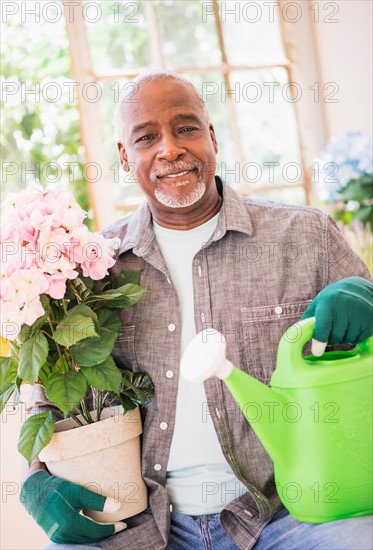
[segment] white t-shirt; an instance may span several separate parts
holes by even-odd
[[[192,515],[217,513],[229,502],[247,491],[246,487],[238,480],[223,455],[208,409],[204,385],[189,382],[179,376],[179,382],[176,409],[175,425],[167,470],[166,485],[174,511]],[[195,335],[194,306],[192,272],[192,263],[195,255],[209,239],[216,227],[218,214],[204,224],[193,229],[184,231],[167,229],[153,222],[154,231],[173,283],[178,294],[181,312],[181,356],[188,344]]]

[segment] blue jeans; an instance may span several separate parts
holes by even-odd
[[[290,516],[286,510],[281,510],[264,529],[253,549],[254,550],[373,550],[373,527],[372,516],[364,516],[321,524],[303,523]],[[237,550],[237,548],[225,532],[220,523],[219,514],[215,514],[195,517],[173,512],[171,516],[171,528],[167,550]],[[100,546],[90,545],[61,545],[52,543],[44,550],[99,550]]]

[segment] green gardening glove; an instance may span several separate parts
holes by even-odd
[[[367,280],[360,277],[350,277],[329,285],[318,294],[304,313],[302,319],[315,316],[316,320],[312,350],[313,355],[320,356],[324,353],[327,343],[332,345],[342,343],[356,344],[365,340],[373,334],[373,284]]]
[[[120,505],[112,499],[93,492],[79,485],[68,482],[60,478],[51,475],[44,470],[38,470],[29,476],[23,484],[20,496],[20,500],[28,512],[54,543],[87,544],[97,542],[125,528],[127,524],[120,522],[113,524],[100,524],[80,514],[81,509],[90,509],[98,511],[112,512],[117,511]]]

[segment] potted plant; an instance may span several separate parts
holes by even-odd
[[[86,215],[69,193],[30,186],[19,194],[10,194],[3,203],[4,222],[2,228],[2,281],[0,298],[1,334],[10,341],[11,355],[1,358],[0,412],[13,396],[13,404],[18,404],[22,395],[29,392],[42,394],[50,407],[28,417],[20,431],[18,450],[30,462],[39,455],[53,474],[120,500],[123,506],[115,517],[106,518],[111,522],[136,514],[147,507],[147,493],[141,474],[140,446],[141,422],[138,406],[147,404],[153,396],[153,386],[147,374],[120,369],[111,355],[120,331],[119,309],[135,305],[146,290],[139,285],[139,272],[123,271],[117,279],[111,280],[107,270],[115,264],[114,257],[117,239],[106,239],[100,234],[91,232],[83,222]],[[93,512],[90,516],[99,521],[106,521],[105,513]],[[102,474],[93,469],[95,463],[104,465]],[[113,464],[108,463],[107,452],[113,453]],[[61,425],[54,417],[64,417]],[[120,471],[126,476],[127,467],[127,477],[119,480]]]

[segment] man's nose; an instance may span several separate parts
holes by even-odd
[[[164,135],[159,145],[159,149],[157,155],[158,159],[165,159],[168,161],[173,161],[181,158],[185,154],[186,150],[182,145],[178,143],[174,136],[170,135]]]

